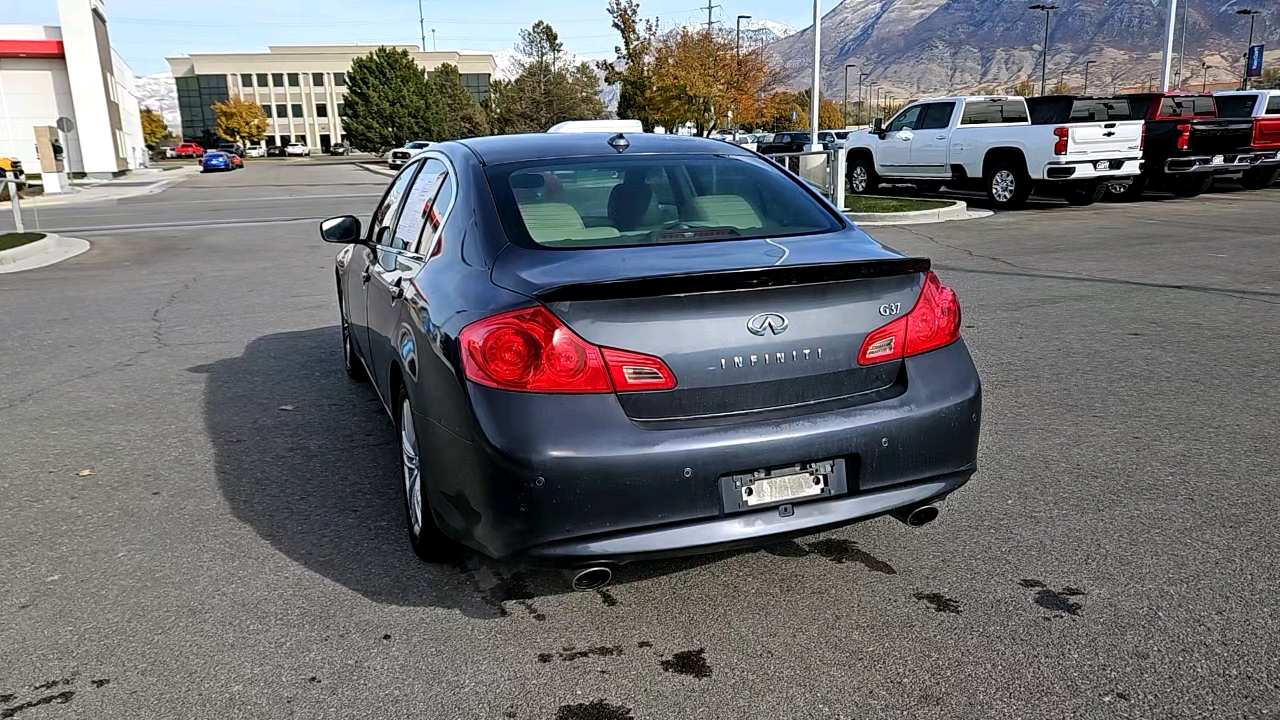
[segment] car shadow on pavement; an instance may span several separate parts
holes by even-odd
[[[467,549],[453,565],[426,565],[413,554],[406,537],[402,492],[398,483],[399,458],[392,425],[370,385],[349,380],[342,371],[339,328],[333,327],[268,335],[252,341],[242,355],[189,369],[207,377],[202,412],[214,448],[217,482],[233,514],[289,559],[378,603],[449,608],[474,618],[495,618],[522,611],[538,616],[530,601],[539,597],[572,592],[567,576],[560,570],[499,563]],[[735,553],[722,553],[689,558],[630,564],[614,577],[617,583],[635,582],[716,562]]]

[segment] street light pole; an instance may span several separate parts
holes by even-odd
[[[1179,60],[1176,81],[1177,89],[1181,89],[1183,85],[1183,78],[1182,78],[1185,55],[1185,47],[1187,28],[1187,16],[1190,0],[1183,3],[1182,24],[1182,33],[1179,54]]]
[[[1064,93],[1066,92],[1065,87],[1065,69],[1060,72],[1060,80],[1059,84],[1057,88],[1058,91]]]
[[[422,4],[422,0],[419,0],[418,5],[419,12],[421,43],[422,52],[426,53],[425,46],[425,28]]]
[[[849,125],[848,118],[848,101],[849,97],[848,88],[848,71],[851,67],[857,69],[857,65],[851,64],[846,64],[844,67],[843,80],[843,117],[846,127]]]
[[[1248,15],[1250,19],[1249,41],[1246,47],[1245,60],[1245,65],[1240,88],[1242,90],[1247,90],[1250,84],[1250,80],[1248,76],[1248,50],[1253,44],[1255,18],[1262,12],[1248,8],[1244,8],[1236,11],[1236,15]]]
[[[1084,79],[1082,91],[1081,95],[1087,95],[1088,88],[1089,70],[1089,66],[1096,63],[1098,61],[1090,60],[1086,61],[1084,69]]]
[[[1207,62],[1202,62],[1202,92],[1206,92],[1207,82]]]
[[[745,19],[751,19],[752,16],[748,15],[738,15],[736,21],[736,49],[735,53],[737,57],[740,57],[741,45],[741,22]]]
[[[1047,59],[1049,38],[1050,22],[1050,15],[1052,10],[1058,9],[1058,6],[1047,4],[1037,4],[1028,6],[1029,9],[1043,11],[1045,14],[1044,37],[1044,42],[1042,48],[1042,72],[1041,95],[1046,94]]]
[[[858,110],[856,119],[860,122],[856,124],[861,124],[861,120],[863,113],[863,97],[862,93],[863,81],[870,76],[870,73],[860,72],[858,83],[858,97],[857,104]],[[868,85],[868,95],[870,89]]]
[[[1169,4],[1161,76],[1161,91],[1168,92],[1172,74],[1172,58],[1176,24],[1177,4],[1178,0],[1169,0]]]
[[[818,145],[819,121],[821,94],[821,0],[813,0],[813,59],[811,97],[810,140],[814,150]]]

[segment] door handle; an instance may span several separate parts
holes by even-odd
[[[946,140],[948,136],[946,135],[938,135],[934,137],[937,140]]]
[[[371,278],[371,274],[368,268],[367,268],[362,271],[361,276],[362,284],[366,284],[370,282]]]
[[[389,287],[389,292],[393,303],[397,300],[404,297],[405,292],[401,284],[401,278],[397,278]]]

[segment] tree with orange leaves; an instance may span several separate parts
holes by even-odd
[[[654,46],[650,91],[654,118],[669,128],[692,122],[699,135],[732,125],[757,127],[764,119],[766,94],[778,81],[781,74],[762,49],[738,51],[733,37],[727,34],[682,28],[657,39]]]

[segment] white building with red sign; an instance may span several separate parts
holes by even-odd
[[[138,101],[133,89],[133,72],[110,47],[103,0],[57,0],[60,26],[0,24],[0,156],[19,158],[29,171],[39,172],[34,127],[55,125],[60,116],[72,119],[75,128],[61,136],[69,171],[95,177],[111,177],[146,164],[147,155],[142,136]]]

